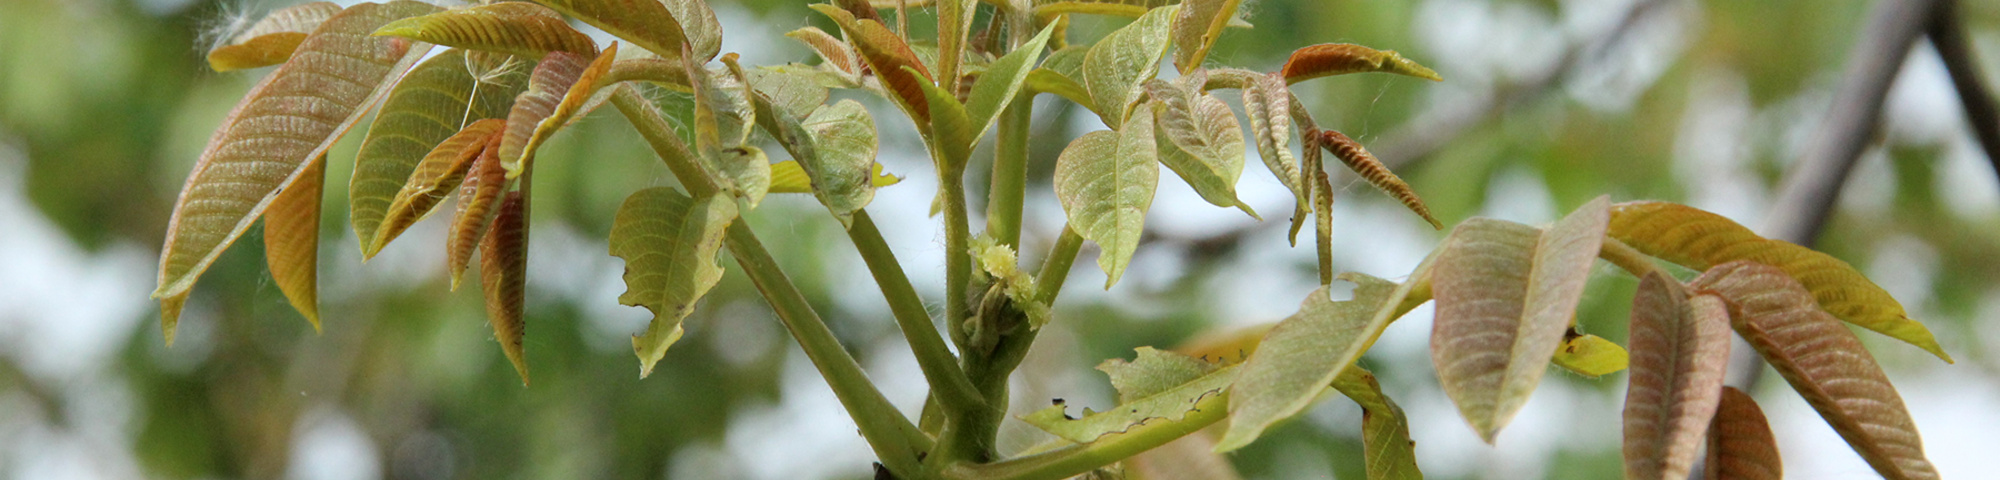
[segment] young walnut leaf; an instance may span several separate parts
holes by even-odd
[[[878,21],[866,19],[857,19],[847,11],[831,5],[815,4],[809,6],[834,20],[845,33],[849,43],[855,46],[868,66],[880,80],[890,95],[916,122],[922,129],[930,124],[930,110],[923,86],[932,83],[930,72],[906,42]]]
[[[1917,346],[1948,362],[1952,361],[1925,326],[1909,317],[1898,301],[1847,263],[1831,256],[1788,242],[1763,238],[1727,218],[1695,208],[1671,203],[1643,201],[1614,205],[1608,234],[1643,253],[1697,270],[1703,270],[1735,260],[1748,260],[1781,268],[1811,292],[1821,308],[1842,320]]]
[[[207,61],[215,71],[222,72],[275,65],[285,62],[313,29],[342,10],[341,6],[327,2],[311,2],[273,11],[244,31],[233,36],[227,44],[215,47],[207,53]]]
[[[1096,369],[1105,373],[1109,377],[1120,402],[1130,402],[1170,390],[1213,372],[1221,367],[1217,364],[1176,352],[1158,350],[1148,346],[1141,346],[1136,349],[1136,357],[1132,362],[1114,358],[1101,363]]]
[[[1085,87],[1071,78],[1048,68],[1042,67],[1030,71],[1025,81],[1026,87],[1033,92],[1055,94],[1065,99],[1082,106],[1096,114],[1101,118],[1109,118],[1093,104]]]
[[[1878,473],[1889,479],[1938,479],[1938,473],[1924,455],[1920,435],[1900,396],[1858,338],[1835,318],[1817,306],[1812,293],[1781,268],[1748,261],[1732,261],[1710,268],[1690,285],[1699,292],[1716,294],[1728,302],[1734,329],[1775,368]]]
[[[1218,446],[1219,451],[1235,450],[1250,443],[1272,424],[1301,412],[1368,348],[1395,315],[1383,315],[1384,311],[1395,309],[1409,293],[1409,288],[1381,279],[1357,273],[1344,273],[1338,278],[1355,284],[1352,300],[1331,301],[1328,287],[1321,287],[1306,298],[1298,311],[1269,332],[1243,365],[1242,381],[1232,394],[1230,427]]]
[[[265,213],[264,241],[268,267],[275,283],[285,295],[293,308],[299,312],[319,331],[321,326],[317,308],[317,266],[322,197],[325,174],[325,154],[311,162],[292,185],[278,193]]]
[[[1177,48],[1174,60],[1174,64],[1181,74],[1187,74],[1199,68],[1223,30],[1235,19],[1242,0],[1188,0],[1182,3],[1181,9],[1172,26],[1173,42]]]
[[[487,145],[495,141],[504,127],[504,120],[484,119],[474,123],[440,143],[411,170],[406,184],[396,192],[379,224],[378,236],[365,245],[375,248],[364,251],[364,255],[370,255],[409,227],[430,214],[453,192],[457,190],[472,167],[486,150]]]
[[[1782,476],[1782,464],[1777,446],[1765,416],[1752,397],[1736,388],[1724,386],[1716,413],[1708,430],[1706,470],[1703,478],[1710,480],[1780,480]]]
[[[1679,480],[1687,478],[1715,411],[1729,357],[1728,311],[1722,300],[1709,294],[1691,298],[1678,280],[1656,271],[1643,277],[1634,298],[1630,326],[1632,359],[1630,380],[1623,415],[1623,451],[1626,479]]]
[[[881,165],[875,161],[879,146],[874,119],[860,103],[853,100],[842,101],[816,109],[802,124],[814,145],[816,158],[803,160],[812,162],[813,168],[806,171],[810,178],[813,192],[835,215],[844,217],[866,206],[874,197],[874,190],[885,177],[880,175]],[[886,177],[891,184],[896,177]]]
[[[587,57],[597,54],[596,43],[586,35],[571,27],[559,13],[544,6],[523,2],[504,2],[455,9],[399,20],[374,31],[374,35],[400,37],[452,47],[510,54],[539,59],[546,53],[560,51]]]
[[[972,124],[976,126],[975,139],[982,136],[994,117],[998,115],[1003,107],[1012,101],[1026,81],[1054,29],[1044,27],[1040,32],[1010,53],[989,64],[974,83],[966,107]]]
[[[1442,223],[1432,216],[1429,210],[1411,187],[1352,138],[1334,130],[1323,130],[1318,143],[1332,153],[1347,166],[1376,188],[1394,197],[1410,210],[1426,220],[1436,229],[1442,229]]]
[[[1169,47],[1168,28],[1179,9],[1175,5],[1150,10],[1136,21],[1109,34],[1089,49],[1082,62],[1083,83],[1100,112],[1109,113],[1105,123],[1114,129],[1120,129],[1143,93],[1140,86],[1156,74],[1157,67]]]
[[[816,27],[807,26],[787,33],[786,36],[799,41],[816,52],[825,62],[846,75],[857,76],[861,74],[861,61],[851,47],[830,34]]]
[[[1552,358],[1552,362],[1556,365],[1577,374],[1593,378],[1625,370],[1629,364],[1629,354],[1624,348],[1604,338],[1588,334],[1582,334],[1567,337]]]
[[[724,189],[734,196],[743,199],[746,207],[754,209],[768,193],[771,177],[771,165],[765,153],[757,147],[745,145],[744,146],[722,149],[716,155],[702,157],[711,172],[715,172]]]
[[[1603,196],[1574,211],[1545,232],[1533,227],[1497,220],[1473,219],[1459,225],[1441,247],[1433,275],[1437,310],[1431,342],[1433,360],[1445,391],[1472,427],[1489,443],[1525,403],[1546,370],[1569,325],[1599,249],[1608,215],[1608,201]]]
[[[627,40],[678,64],[684,48],[690,44],[690,35],[684,28],[683,22],[676,17],[661,0],[535,0],[535,2],[596,27],[619,38]],[[697,59],[704,62],[713,54]]]
[[[1102,412],[1084,411],[1081,418],[1069,418],[1066,414],[1066,406],[1060,403],[1021,417],[1027,423],[1055,435],[1077,443],[1089,443],[1104,435],[1122,432],[1155,421],[1178,421],[1191,414],[1214,408],[1226,409],[1226,391],[1236,377],[1237,366],[1215,368],[1197,377],[1184,380],[1168,388],[1150,392],[1167,382],[1185,377],[1189,367],[1185,361],[1167,360],[1177,358],[1193,360],[1179,354],[1155,351],[1156,355],[1143,355],[1130,364],[1107,362],[1100,370],[1119,371],[1125,385],[1132,389],[1131,394],[1121,391],[1121,398],[1130,398],[1112,409]],[[1135,377],[1156,375],[1162,377],[1143,381]]]
[[[1370,372],[1356,366],[1345,369],[1331,384],[1334,388],[1363,407],[1363,434],[1365,465],[1369,480],[1421,480],[1423,476],[1418,466],[1414,448],[1409,432],[1408,420],[1402,409],[1384,394],[1375,376]]]
[[[691,198],[669,187],[656,187],[639,191],[627,199],[616,214],[609,242],[611,255],[624,259],[626,263],[624,278],[628,290],[619,297],[620,304],[645,307],[653,312],[654,318],[645,333],[633,337],[635,351],[641,361],[641,378],[649,375],[655,364],[683,333],[681,322],[693,310],[695,303],[721,278],[722,270],[716,259],[725,229],[737,216],[737,206],[725,196],[715,195],[700,199]]]
[[[689,48],[695,54],[694,58],[704,61],[714,59],[721,52],[722,30],[718,19],[706,0],[661,0],[681,28]]]
[[[373,120],[357,154],[349,189],[350,218],[361,245],[364,259],[371,258],[406,228],[429,210],[416,211],[416,217],[391,218],[395,200],[406,187],[417,183],[413,175],[421,161],[432,156],[450,138],[481,120],[505,117],[515,97],[527,86],[527,70],[511,56],[451,49],[418,64],[394,86]],[[477,155],[486,137],[481,134],[462,139],[466,155]],[[456,187],[455,180],[442,189],[447,192]]]
[[[813,184],[808,175],[796,160],[788,160],[772,164],[772,181],[769,193],[775,194],[786,193],[798,194],[809,193],[814,193]],[[898,184],[902,178],[886,172],[882,164],[874,163],[870,169],[871,185],[877,188]]]
[[[456,291],[460,283],[464,270],[469,266],[475,249],[497,217],[505,192],[512,188],[514,181],[508,178],[499,158],[499,148],[503,135],[491,135],[479,156],[469,168],[458,189],[454,218],[447,231],[447,266],[451,281],[451,290]]]
[[[1198,93],[1199,85],[1185,86],[1154,80],[1146,83],[1146,89],[1156,103],[1156,144],[1161,162],[1171,169],[1191,186],[1208,202],[1217,206],[1239,208],[1254,218],[1258,215],[1236,195],[1235,186],[1243,168],[1244,158],[1244,141],[1240,127],[1226,103],[1212,95]]]
[[[1242,101],[1251,131],[1261,158],[1269,170],[1295,195],[1295,210],[1292,220],[1293,244],[1297,233],[1311,206],[1310,190],[1297,159],[1293,155],[1289,146],[1292,124],[1290,91],[1281,78],[1273,75],[1253,75],[1241,84]]]
[[[829,87],[822,84],[810,74],[791,69],[767,68],[744,70],[751,91],[769,100],[770,106],[775,107],[769,115],[782,115],[794,118],[800,118],[824,105],[830,97]],[[768,114],[759,106],[755,113],[760,126]]]
[[[1298,49],[1293,52],[1281,71],[1287,83],[1295,83],[1320,77],[1353,73],[1378,72],[1392,73],[1437,81],[1443,80],[1436,72],[1404,57],[1394,51],[1384,51],[1353,44],[1319,44]]]
[[[498,209],[498,214],[491,229],[487,231],[479,249],[481,254],[480,276],[488,320],[503,351],[526,385],[530,381],[524,353],[523,339],[525,331],[525,290],[528,236],[526,199],[521,191],[508,192]]]
[[[385,4],[362,4],[345,10],[322,23],[299,47],[292,57],[247,94],[210,139],[176,203],[162,250],[159,285],[152,298],[167,299],[186,293],[202,272],[264,212],[279,192],[301,177],[307,162],[324,154],[345,130],[358,121],[383,91],[379,86],[413,64],[429,47],[403,39],[370,37],[366,33],[394,19],[436,11],[437,7],[408,0]]]
[[[1152,203],[1159,176],[1153,136],[1152,107],[1140,108],[1137,117],[1148,117],[1127,124],[1123,130],[1091,132],[1071,142],[1059,156],[1054,173],[1054,189],[1069,218],[1068,224],[1084,238],[1101,246],[1098,263],[1107,276],[1107,289],[1119,279],[1135,251],[1142,233],[1145,216]]]
[[[948,172],[962,172],[970,156],[971,150],[979,138],[975,134],[981,126],[975,126],[965,107],[949,92],[931,83],[920,83],[920,88],[926,96],[929,112],[928,139],[935,150],[934,159],[941,174]],[[905,66],[906,72],[915,72]]]

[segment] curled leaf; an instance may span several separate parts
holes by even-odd
[[[1199,67],[1225,28],[1235,19],[1242,0],[1187,0],[1182,3],[1181,9],[1172,26],[1172,35],[1176,50],[1174,64],[1181,74],[1187,74]]]
[[[396,83],[373,120],[357,155],[349,189],[350,216],[365,259],[373,256],[428,210],[416,212],[416,217],[394,218],[390,211],[398,194],[417,179],[412,177],[419,164],[460,131],[481,120],[505,117],[515,97],[527,86],[528,69],[511,56],[453,49],[423,61]],[[483,134],[470,137],[457,147],[466,155],[477,155],[485,140]],[[455,180],[442,189],[448,192],[457,185]]]
[[[1921,437],[1902,400],[1882,370],[1853,333],[1815,303],[1812,293],[1785,271],[1769,265],[1747,261],[1733,261],[1710,268],[1690,285],[1699,292],[1715,294],[1727,301],[1734,328],[1877,472],[1888,479],[1936,479],[1939,475],[1923,453]]]
[[[1433,360],[1444,390],[1477,433],[1489,443],[1522,406],[1538,384],[1569,325],[1602,240],[1608,203],[1602,196],[1575,211],[1544,232],[1533,227],[1497,220],[1473,219],[1459,225],[1441,247],[1433,276],[1437,310],[1431,341]]]
[[[886,178],[890,184],[898,180],[894,177],[881,175],[881,165],[875,161],[879,146],[874,120],[862,105],[852,100],[844,100],[817,109],[802,124],[809,134],[816,149],[817,158],[811,159],[814,167],[806,172],[812,177],[813,193],[836,215],[847,215],[864,207],[873,199],[874,189]]]
[[[316,27],[342,10],[339,5],[328,2],[310,2],[273,11],[243,31],[231,37],[228,43],[211,49],[207,54],[207,60],[213,70],[221,72],[275,65],[285,62]]]
[[[1410,210],[1426,220],[1436,229],[1442,229],[1442,223],[1437,220],[1410,186],[1352,138],[1333,130],[1322,130],[1319,143],[1351,169],[1376,188],[1394,197]]]
[[[1332,382],[1332,386],[1363,408],[1363,444],[1366,470],[1370,480],[1421,480],[1423,476],[1418,466],[1414,449],[1415,443],[1410,437],[1408,419],[1401,408],[1384,394],[1375,376],[1370,372],[1357,366],[1347,368]]]
[[[506,176],[506,171],[499,158],[500,134],[487,137],[487,142],[478,159],[470,166],[459,186],[454,218],[447,231],[447,265],[451,280],[451,290],[457,290],[464,271],[472,261],[472,255],[499,213],[499,207],[506,191],[515,183]]]
[[[1708,430],[1706,471],[1703,478],[1711,480],[1778,480],[1782,478],[1782,464],[1777,446],[1766,418],[1752,397],[1737,389],[1725,386],[1722,391],[1718,409]]]
[[[540,145],[582,111],[600,85],[599,81],[610,70],[619,45],[614,43],[593,60],[566,52],[550,52],[536,67],[530,78],[527,90],[518,95],[508,117],[499,151],[500,164],[506,169],[508,178],[514,178],[527,169]]]
[[[1156,160],[1150,107],[1140,109],[1145,120],[1128,123],[1123,130],[1091,132],[1071,142],[1059,156],[1054,173],[1054,189],[1069,217],[1068,224],[1084,238],[1100,246],[1098,265],[1108,276],[1106,289],[1117,282],[1137,248],[1142,233],[1146,213],[1150,208],[1158,181],[1158,164]]]
[[[1083,83],[1090,93],[1092,103],[1109,116],[1105,118],[1107,124],[1117,130],[1132,112],[1143,92],[1139,87],[1156,74],[1157,67],[1169,47],[1168,28],[1179,9],[1175,5],[1151,10],[1134,22],[1109,34],[1088,50],[1082,62]]]
[[[1626,479],[1687,479],[1717,405],[1729,356],[1728,311],[1721,298],[1705,295],[1691,298],[1678,281],[1656,270],[1643,278],[1634,297],[1630,327],[1632,355],[1630,383],[1623,412],[1623,451]]]
[[[487,149],[487,145],[496,139],[504,127],[504,120],[485,119],[474,123],[442,142],[418,163],[408,176],[408,182],[395,194],[380,224],[379,236],[368,244],[378,249],[410,226],[428,215],[460,186],[473,165]],[[374,250],[368,250],[364,254],[372,254]]]
[[[1281,78],[1269,75],[1254,75],[1242,84],[1242,102],[1251,131],[1261,158],[1269,170],[1294,194],[1295,208],[1292,220],[1293,244],[1297,233],[1310,210],[1310,190],[1297,159],[1292,154],[1289,146],[1292,124],[1290,91]]]
[[[835,20],[846,34],[849,43],[855,46],[864,61],[889,91],[891,97],[922,127],[930,124],[930,108],[923,86],[933,84],[929,70],[905,41],[878,21],[866,19],[858,19],[845,10],[830,5],[815,4],[809,6]]]
[[[504,53],[538,59],[548,52],[567,52],[586,57],[597,55],[597,46],[588,36],[571,27],[558,12],[537,4],[522,2],[501,2],[464,8],[450,9],[435,13],[398,20],[382,27],[374,35],[400,37],[452,47]]]
[[[1209,203],[1223,207],[1236,207],[1256,218],[1256,213],[1236,195],[1235,186],[1243,168],[1244,158],[1244,141],[1241,128],[1226,103],[1212,95],[1199,93],[1195,88],[1155,80],[1147,83],[1147,91],[1157,103],[1156,130],[1156,144],[1161,162],[1175,172]]]
[[[1394,51],[1377,50],[1363,46],[1351,44],[1320,44],[1301,48],[1293,52],[1281,72],[1289,84],[1326,76],[1354,73],[1379,72],[1399,74],[1436,81],[1443,81],[1436,72],[1404,57]]]
[[[771,181],[771,164],[762,150],[755,146],[745,146],[723,149],[715,156],[704,156],[703,161],[709,165],[709,170],[718,174],[717,179],[725,190],[734,196],[743,199],[749,208],[755,208],[768,192]]]
[[[487,231],[479,249],[481,253],[481,284],[489,323],[504,353],[522,378],[524,385],[530,380],[524,353],[525,313],[525,284],[528,236],[526,213],[526,199],[521,191],[507,193],[499,208],[493,227]]]
[[[829,65],[848,75],[861,75],[861,62],[851,47],[830,34],[816,27],[807,26],[787,33],[787,37],[797,40],[813,50]]]
[[[720,194],[695,200],[667,186],[640,190],[627,199],[616,215],[609,239],[610,253],[626,261],[624,278],[628,290],[619,297],[620,304],[645,307],[653,312],[654,318],[645,332],[632,338],[635,351],[641,361],[641,377],[649,375],[654,365],[683,333],[681,322],[693,310],[695,303],[721,278],[722,270],[716,260],[724,230],[737,216],[736,204]]]
[[[325,155],[307,164],[305,170],[292,185],[278,193],[265,213],[264,243],[268,267],[275,283],[285,295],[294,309],[299,312],[319,331],[321,326],[317,308],[317,263],[323,187],[325,175]]]

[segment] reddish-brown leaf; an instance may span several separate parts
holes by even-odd
[[[563,52],[552,52],[538,64],[531,76],[528,89],[518,96],[508,117],[499,151],[501,162],[510,179],[519,175],[529,167],[539,146],[581,111],[599,86],[598,81],[608,73],[616,56],[619,44],[613,43],[594,59]]]
[[[1782,478],[1782,464],[1777,446],[1765,416],[1752,397],[1737,389],[1725,386],[1722,390],[1719,405],[1708,432],[1706,469],[1704,478],[1710,480],[1778,480]]]
[[[1633,300],[1630,331],[1630,383],[1623,412],[1624,452],[1626,479],[1686,479],[1691,469],[1716,406],[1728,360],[1729,344],[1728,310],[1719,297],[1705,295],[1692,298],[1678,281],[1657,271],[1643,277]]]
[[[1295,50],[1281,71],[1288,84],[1326,76],[1352,73],[1375,72],[1393,73],[1438,81],[1443,81],[1434,71],[1401,56],[1394,51],[1384,51],[1353,44],[1319,44]]]
[[[1442,223],[1436,219],[1411,187],[1379,160],[1367,151],[1359,142],[1337,131],[1323,129],[1319,143],[1352,170],[1373,186],[1395,198],[1413,212],[1419,215],[1437,229],[1442,229]]]
[[[690,45],[690,36],[683,24],[687,19],[678,19],[661,0],[534,0],[540,4],[547,6],[640,46],[677,64],[685,47]],[[698,57],[702,62],[713,57],[711,51],[707,57]]]
[[[326,156],[322,155],[310,163],[294,183],[277,194],[265,213],[264,241],[268,267],[274,281],[295,309],[303,315],[318,331],[321,327],[317,309],[317,277],[316,273]]]
[[[418,163],[405,184],[393,198],[379,227],[376,238],[370,244],[378,247],[387,243],[415,223],[431,214],[442,201],[458,188],[472,166],[486,150],[486,146],[499,135],[505,124],[503,119],[484,119],[473,123],[442,142]]]
[[[526,384],[530,381],[524,354],[524,292],[528,237],[526,200],[521,191],[508,192],[498,209],[498,215],[481,243],[481,283],[489,322],[504,353]]]
[[[513,181],[507,178],[505,169],[499,159],[500,135],[490,136],[480,156],[472,165],[459,187],[455,216],[447,235],[447,258],[452,290],[456,290],[477,246],[499,213],[499,203],[505,198],[502,194],[512,186]]]
[[[272,12],[242,32],[233,36],[228,44],[217,46],[208,52],[207,59],[211,67],[219,72],[268,66],[285,62],[313,29],[342,10],[340,6],[327,2],[311,2],[281,9]]]
[[[919,125],[930,125],[930,108],[922,85],[932,83],[931,73],[905,41],[881,23],[875,20],[859,19],[845,10],[830,5],[814,4],[813,8],[833,19],[846,34],[848,41],[856,47],[862,58],[890,92]]]
[[[807,26],[790,32],[785,35],[799,41],[813,50],[828,64],[849,75],[859,75],[861,71],[861,64],[855,53],[849,46],[830,34],[816,27]]]
[[[1732,261],[1709,269],[1691,285],[1699,291],[1715,293],[1728,302],[1734,327],[1878,473],[1890,479],[1938,479],[1938,474],[1923,453],[1921,437],[1901,398],[1878,365],[1856,336],[1831,315],[1819,308],[1810,292],[1791,276],[1777,267],[1746,261]]]
[[[503,2],[464,8],[452,9],[427,15],[403,19],[389,24],[376,31],[375,35],[397,36],[446,46],[476,50],[500,52],[532,58],[538,58],[549,52],[562,51],[588,57],[597,54],[596,42],[569,25],[559,13],[544,6],[523,2]]]

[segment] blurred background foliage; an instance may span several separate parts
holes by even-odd
[[[615,207],[634,190],[673,182],[622,119],[600,114],[547,145],[535,197],[527,350],[536,383],[524,389],[491,340],[476,293],[447,291],[438,224],[428,221],[364,266],[345,216],[345,181],[360,134],[333,150],[321,267],[326,333],[315,335],[271,285],[256,247],[232,248],[197,286],[175,348],[164,348],[150,300],[156,253],[175,195],[212,129],[258,75],[208,72],[200,54],[231,21],[286,4],[201,0],[8,0],[0,3],[0,478],[266,478],[327,479],[564,478],[869,478],[868,453],[840,408],[744,278],[730,274],[691,317],[688,334],[642,382],[625,339],[650,317],[616,302],[621,266],[603,244]],[[1479,215],[1542,223],[1598,195],[1683,201],[1757,226],[1778,180],[1819,122],[1869,5],[1813,0],[1459,0],[1387,1],[1259,0],[1245,6],[1255,30],[1228,32],[1209,61],[1271,71],[1297,46],[1342,41],[1401,51],[1447,77],[1438,85],[1387,76],[1338,77],[1299,87],[1321,125],[1349,132],[1394,164],[1448,225]],[[1883,128],[1847,188],[1819,247],[1864,269],[1934,330],[1961,363],[1945,367],[1915,349],[1866,336],[1908,400],[1941,471],[1976,476],[1999,469],[1989,450],[2000,443],[2000,322],[2000,186],[1966,127],[1942,65],[1920,41],[1890,96]],[[1203,203],[1176,179],[1163,179],[1146,242],[1124,282],[1107,292],[1090,261],[1080,261],[1055,323],[1017,378],[1015,410],[1028,411],[1055,397],[1101,408],[1111,402],[1108,384],[1088,367],[1143,345],[1172,346],[1207,333],[1277,321],[1314,287],[1311,248],[1289,248],[1281,231],[1290,196],[1254,166],[1243,184],[1244,199],[1273,218],[1261,224]],[[1552,376],[1495,448],[1477,442],[1439,392],[1427,357],[1428,307],[1392,328],[1364,361],[1409,412],[1425,471],[1435,478],[1616,478],[1623,377]],[[772,199],[750,219],[792,276],[895,402],[913,412],[923,399],[922,379],[847,239],[808,195]],[[869,103],[885,133],[883,163],[907,180],[882,192],[871,209],[930,302],[941,301],[940,233],[924,211],[935,182],[909,123],[882,102]],[[1246,478],[1361,478],[1358,408],[1329,400],[1230,458]],[[1441,237],[1379,195],[1350,183],[1336,208],[1337,267],[1393,278],[1404,276]],[[1818,479],[1872,475],[1784,385],[1767,382],[1756,392],[1772,416],[1794,477]],[[807,24],[833,28],[797,0],[716,0],[729,50],[763,66],[812,58],[779,34]],[[1101,126],[1084,109],[1039,101],[1025,257],[1035,263],[1064,220],[1046,185],[1055,156],[1069,139]],[[1579,314],[1583,330],[1622,342],[1633,278],[1602,269]],[[1960,7],[1987,79],[2000,79],[2000,1],[1969,1]],[[1079,18],[1071,40],[1085,43],[1125,21]],[[1002,444],[1021,449],[1045,437],[1010,423]],[[686,100],[655,93],[670,109]],[[971,175],[975,199],[986,179]]]

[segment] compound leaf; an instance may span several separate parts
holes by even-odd
[[[1623,451],[1626,479],[1687,479],[1715,411],[1729,357],[1728,309],[1720,298],[1708,295],[1692,297],[1678,281],[1656,270],[1643,277],[1634,298],[1630,326],[1632,359],[1630,380],[1623,413]]]
[[[1212,95],[1199,93],[1199,84],[1188,86],[1155,80],[1147,83],[1147,90],[1156,103],[1156,144],[1161,162],[1183,179],[1208,202],[1217,206],[1238,208],[1256,218],[1256,213],[1236,195],[1235,186],[1244,166],[1244,141],[1240,125],[1226,103]]]
[[[535,0],[535,2],[596,27],[619,38],[627,40],[677,64],[683,53],[683,47],[689,45],[689,33],[683,29],[683,25],[661,0]],[[699,59],[704,62],[710,57]]]
[[[501,164],[499,153],[502,135],[490,135],[479,157],[468,168],[468,172],[460,183],[453,220],[447,231],[447,266],[451,281],[451,290],[456,291],[478,245],[500,212],[499,206],[505,197],[504,193],[513,187],[514,181],[506,177],[506,170]]]
[[[892,98],[922,127],[930,126],[930,108],[923,85],[934,85],[929,71],[910,47],[903,39],[877,20],[858,19],[845,10],[826,4],[809,5],[834,20],[845,32],[848,42],[855,46],[864,61],[880,80]]]
[[[716,259],[725,229],[737,216],[737,206],[724,195],[714,195],[701,199],[691,198],[669,187],[656,187],[639,191],[627,199],[616,214],[609,242],[611,255],[624,259],[627,291],[619,296],[620,304],[645,307],[654,313],[654,319],[643,334],[634,336],[633,345],[641,363],[641,378],[647,376],[665,352],[683,333],[681,322],[693,310],[695,303],[721,278],[722,270]]]
[[[593,60],[566,52],[550,52],[536,67],[530,78],[527,89],[517,97],[507,117],[507,125],[500,144],[499,157],[509,179],[518,176],[530,165],[539,146],[583,111],[613,63],[618,49],[618,43],[613,43]]]
[[[395,84],[373,120],[357,155],[349,189],[350,217],[365,259],[373,256],[403,231],[416,217],[392,218],[390,211],[398,194],[417,179],[412,177],[419,164],[438,150],[445,141],[483,119],[504,118],[515,97],[527,86],[528,71],[511,56],[453,49],[421,62]],[[484,143],[484,135],[476,135],[460,146],[473,150],[473,156]],[[455,181],[442,188],[447,192],[457,185]],[[429,210],[414,212],[420,217]]]
[[[473,165],[486,150],[487,145],[495,140],[504,127],[504,120],[484,119],[474,123],[440,143],[411,170],[407,183],[396,192],[380,222],[379,236],[365,245],[372,248],[364,250],[364,255],[370,256],[403,231],[435,210],[451,193],[456,191]]]
[[[1292,231],[1294,236],[1310,211],[1310,191],[1297,159],[1290,150],[1292,120],[1291,92],[1281,78],[1274,75],[1253,75],[1241,85],[1242,102],[1251,132],[1262,160],[1269,170],[1294,194],[1295,200]]]
[[[861,74],[861,61],[851,47],[830,34],[816,27],[808,26],[787,33],[786,36],[799,41],[814,51],[824,60],[825,64],[830,65],[842,73],[853,76]]]

